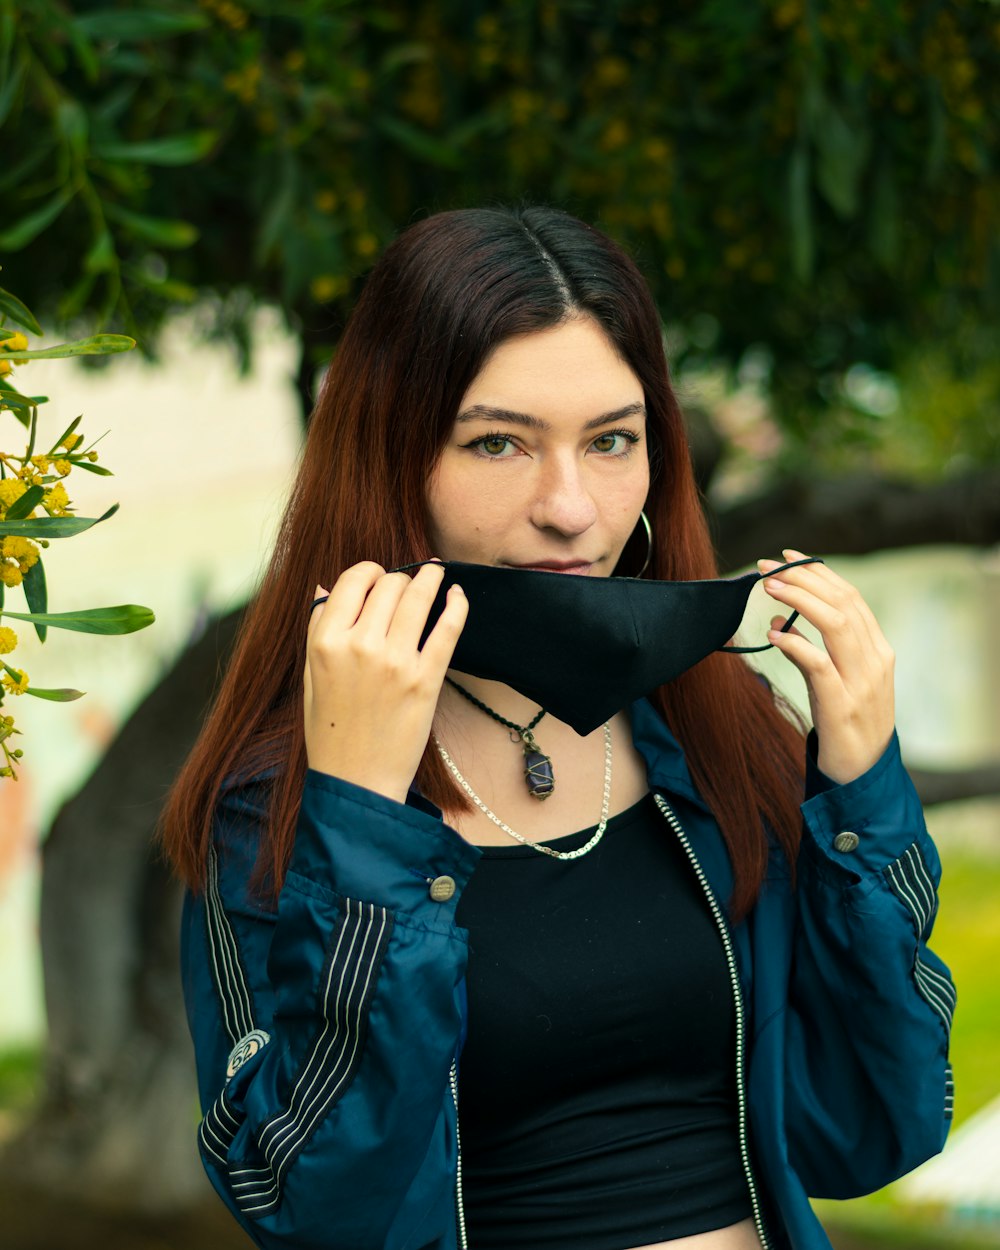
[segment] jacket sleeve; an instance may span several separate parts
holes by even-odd
[[[325,774],[307,771],[291,863],[275,912],[251,894],[248,886],[266,813],[262,787],[253,785],[224,792],[217,807],[205,889],[185,902],[182,942],[184,988],[197,1065],[203,1119],[198,1132],[200,1154],[213,1185],[256,1243],[266,1248],[381,1250],[388,1245],[433,1245],[455,1213],[450,1164],[454,1155],[454,1120],[448,1113],[451,1071],[462,1025],[459,988],[466,964],[467,933],[454,925],[456,903],[480,853],[430,813]],[[417,1243],[400,1233],[401,1225],[421,1231]]]
[[[807,744],[807,787],[797,885],[797,931],[793,950],[787,1019],[785,1099],[789,1159],[811,1196],[845,1198],[871,1191],[899,1177],[941,1149],[951,1122],[953,1089],[948,1050],[956,993],[947,967],[927,946],[937,911],[941,861],[925,827],[920,801],[902,764],[896,733],[881,757],[864,776],[838,786],[818,771],[815,732]]]

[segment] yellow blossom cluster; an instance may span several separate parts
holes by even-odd
[[[4,586],[13,587],[21,584],[24,576],[37,562],[40,554],[37,546],[27,538],[16,536],[5,536],[0,541],[0,581]]]
[[[16,332],[6,336],[0,343],[0,377],[9,376],[15,364],[26,364],[27,362],[10,361],[2,358],[2,352],[26,351],[29,346],[28,338],[22,333]]]
[[[16,729],[14,725],[14,718],[9,715],[0,715],[0,744],[3,748],[7,763],[6,767],[0,768],[0,777],[8,776],[15,777],[12,761],[21,758],[24,753],[21,749],[10,750],[6,742],[14,733],[18,734],[22,731]]]
[[[0,626],[0,654],[10,653],[16,647],[18,640],[15,631],[8,627]]]
[[[15,695],[21,695],[27,690],[29,683],[29,677],[25,671],[18,669],[10,669],[16,676],[11,676],[6,670],[0,677],[0,688]]]

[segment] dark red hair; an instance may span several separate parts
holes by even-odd
[[[652,479],[646,509],[656,540],[648,578],[701,580],[718,574],[695,484],[682,416],[669,379],[658,312],[642,275],[627,255],[603,233],[552,207],[464,209],[431,216],[402,232],[373,269],[345,330],[311,417],[302,458],[268,568],[246,609],[226,673],[194,747],[168,793],[159,826],[163,843],[183,880],[196,891],[203,881],[213,810],[224,778],[248,779],[273,768],[258,876],[276,894],[288,864],[307,766],[302,707],[306,633],[315,586],[331,586],[345,568],[366,559],[389,568],[430,557],[425,485],[453,427],[462,399],[494,347],[511,336],[548,328],[571,316],[590,315],[600,326],[644,386]],[[714,655],[651,696],[684,748],[692,776],[720,825],[735,868],[734,917],[744,916],[757,897],[766,867],[765,822],[772,827],[794,865],[800,830],[802,734],[777,708],[767,687],[736,657]],[[430,745],[415,775],[420,792],[447,812],[471,807]],[[627,574],[634,558],[627,547],[620,565]]]

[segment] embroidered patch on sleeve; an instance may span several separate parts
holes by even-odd
[[[239,1041],[233,1048],[227,1061],[226,1076],[227,1083],[245,1063],[255,1055],[270,1042],[270,1035],[263,1030],[254,1029]]]

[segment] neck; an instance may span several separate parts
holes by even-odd
[[[447,675],[499,715],[519,725],[527,725],[539,711],[539,705],[504,683],[449,670]],[[439,704],[453,711],[460,706],[474,715],[486,719],[486,714],[476,708],[457,690],[445,681],[442,688]]]

